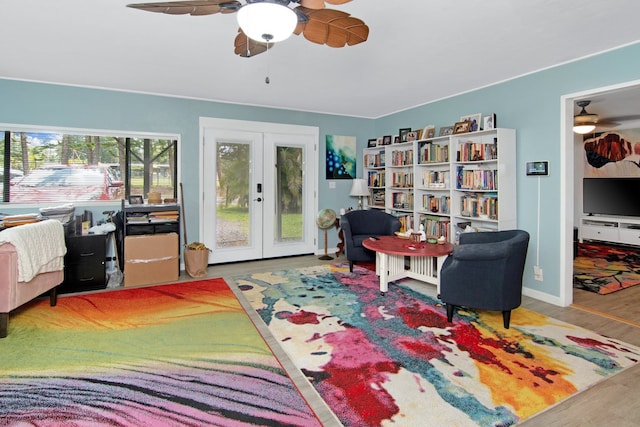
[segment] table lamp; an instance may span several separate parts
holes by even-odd
[[[369,195],[369,191],[366,180],[362,179],[357,179],[353,179],[352,185],[350,193],[350,196],[359,198],[358,207],[359,211],[363,209],[363,202],[362,198]]]

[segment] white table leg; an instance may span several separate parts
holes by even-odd
[[[378,254],[378,261],[380,261],[376,263],[376,269],[380,279],[380,292],[385,294],[388,290],[388,258],[389,258],[388,254],[383,253],[379,252],[375,252]]]

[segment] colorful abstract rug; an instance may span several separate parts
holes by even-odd
[[[321,426],[316,417],[260,335],[233,293],[221,278],[173,284],[65,297],[59,298],[57,307],[49,307],[48,300],[37,301],[17,310],[10,316],[8,337],[0,340],[0,425],[32,425],[187,426],[258,426],[272,425]]]
[[[380,295],[377,278],[373,272],[355,265],[352,274],[346,263],[234,277],[234,281],[290,357],[345,426],[419,425],[424,426],[508,426],[533,416],[604,379],[637,363],[640,357],[640,348],[620,342],[522,308],[513,311],[510,329],[503,329],[501,313],[459,310],[451,323],[447,323],[445,309],[436,299],[417,292],[400,283],[391,286],[385,296]]]
[[[600,294],[607,294],[640,284],[640,249],[603,244],[587,243],[579,243],[578,252],[573,264],[574,278],[574,288],[581,289]]]

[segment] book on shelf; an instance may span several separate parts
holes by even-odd
[[[437,196],[433,194],[424,194],[422,202],[423,202],[423,209],[435,213],[449,214],[450,210],[450,196],[447,195]]]
[[[486,193],[484,194],[466,194],[460,197],[460,211],[466,213],[468,216],[477,218],[485,215],[489,219],[496,220],[498,217],[498,196],[494,193]]]
[[[419,162],[424,164],[425,163],[443,163],[449,161],[449,146],[429,142],[419,145]]]
[[[469,141],[459,144],[455,159],[462,162],[481,161],[493,160],[497,159],[497,138],[494,138],[493,143],[480,143]]]
[[[383,189],[373,189],[371,193],[371,195],[370,204],[374,206],[384,206],[386,201],[385,196],[385,190]]]
[[[172,211],[166,211],[148,212],[149,222],[170,222],[177,221],[179,217],[179,213],[176,209],[175,211],[171,210]]]
[[[450,177],[450,171],[446,170],[422,170],[421,173],[421,183],[423,188],[440,188],[445,189],[449,187]]]
[[[456,179],[457,183],[457,189],[462,190],[498,190],[497,181],[498,170],[490,169],[468,169],[463,166],[458,166]]]
[[[409,166],[413,164],[413,150],[392,150],[392,165],[397,166]]]
[[[381,150],[376,153],[369,153],[365,154],[364,158],[364,162],[367,168],[380,168],[385,167],[385,150]]]
[[[443,236],[449,241],[450,219],[447,217],[443,217],[431,215],[422,215],[420,221],[423,226],[426,234],[430,236],[435,236],[439,237]]]
[[[374,170],[372,171],[368,171],[368,183],[367,183],[369,187],[384,187],[386,182],[385,177],[385,171],[379,170]]]

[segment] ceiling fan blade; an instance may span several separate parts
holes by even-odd
[[[145,11],[176,15],[189,14],[195,16],[209,15],[219,13],[232,13],[238,10],[243,5],[236,0],[197,0],[195,1],[180,1],[168,2],[148,3],[128,4],[127,7],[133,8]]]
[[[334,5],[338,5],[347,3],[353,1],[351,0],[325,0],[325,2]]]
[[[302,33],[307,40],[319,44],[325,44],[329,46],[338,48],[347,45],[351,46],[367,41],[369,30],[368,26],[361,20],[350,16],[350,14],[340,11],[329,9],[311,9],[300,6],[297,8],[308,17],[308,22],[300,22],[297,26],[294,32],[297,35]]]
[[[246,36],[246,35],[240,28],[236,37],[234,41],[234,53],[242,57],[249,58],[255,56],[264,52],[269,49],[273,48],[273,44],[267,45],[267,43],[262,42],[258,42]]]
[[[320,9],[325,7],[325,2],[333,5],[338,5],[347,3],[353,0],[300,0],[299,2],[301,6],[313,9]]]

